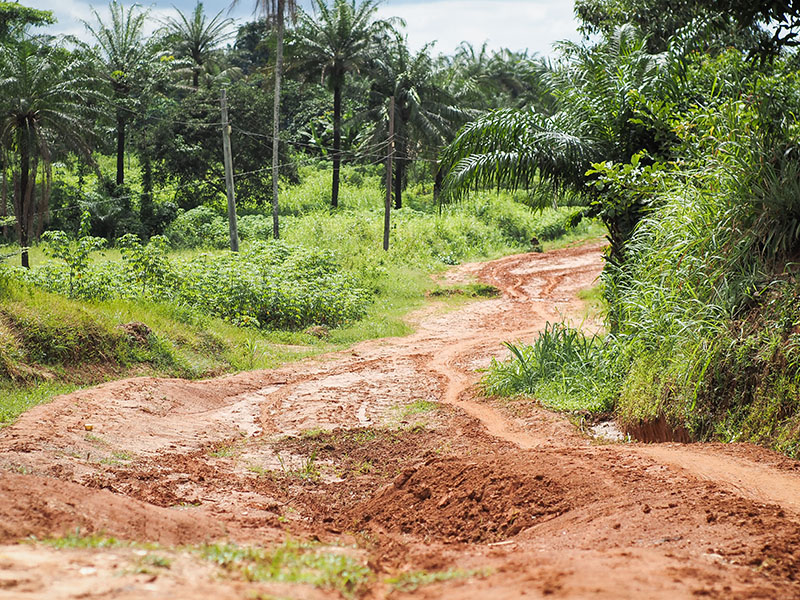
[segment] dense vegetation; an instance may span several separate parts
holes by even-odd
[[[663,436],[755,441],[800,455],[800,314],[796,263],[800,252],[800,83],[797,78],[799,13],[791,2],[578,0],[574,5],[585,42],[559,44],[551,60],[463,45],[451,56],[408,49],[399,20],[379,20],[372,0],[315,0],[312,12],[282,0],[256,3],[260,18],[237,28],[222,13],[207,16],[202,5],[161,24],[150,37],[150,12],[111,1],[108,20],[96,15],[87,25],[87,45],[40,33],[53,21],[50,13],[0,1],[0,135],[2,186],[0,214],[9,263],[2,273],[0,366],[5,387],[28,382],[81,383],[80,365],[103,365],[110,376],[136,368],[189,376],[268,365],[294,354],[281,343],[301,342],[307,352],[360,338],[404,332],[398,317],[430,286],[427,273],[469,258],[525,249],[596,219],[604,224],[610,243],[600,289],[605,328],[588,338],[575,323],[551,323],[532,346],[510,345],[512,360],[494,364],[483,382],[491,393],[534,395],[549,406],[586,415],[614,415],[630,432],[659,430]],[[221,144],[220,95],[224,88],[229,107],[241,252],[230,252]],[[386,186],[392,207],[389,252],[380,247]],[[387,181],[383,166],[390,152],[395,160]]]
[[[572,324],[553,324],[533,346],[511,346],[513,360],[495,364],[484,382],[489,391],[504,394],[535,393],[545,404],[581,413],[614,414],[627,430],[663,437],[759,441],[794,456],[800,455],[800,373],[797,259],[800,254],[800,162],[797,120],[800,99],[792,35],[780,27],[781,37],[762,28],[765,11],[717,13],[712,27],[706,7],[688,15],[669,11],[668,3],[645,2],[639,10],[659,8],[666,17],[635,28],[620,21],[630,14],[624,2],[579,2],[579,11],[590,30],[606,32],[602,40],[588,48],[565,47],[564,73],[580,73],[568,87],[553,90],[557,99],[572,100],[575,86],[585,95],[581,103],[559,103],[561,111],[546,117],[535,111],[490,113],[463,130],[450,151],[454,196],[476,182],[515,187],[528,185],[533,174],[584,196],[591,212],[607,223],[611,242],[601,286],[605,303],[606,333],[587,338]],[[788,12],[784,26],[797,23]],[[747,27],[733,26],[749,15]]]

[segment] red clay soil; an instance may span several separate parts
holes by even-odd
[[[242,572],[203,560],[194,549],[206,541],[272,547],[288,538],[313,541],[321,552],[344,553],[369,568],[371,574],[350,594],[370,598],[760,598],[800,598],[800,463],[747,444],[602,444],[580,433],[567,419],[527,402],[483,398],[475,384],[492,356],[504,356],[503,340],[532,340],[546,323],[579,312],[578,290],[592,285],[602,266],[601,247],[597,244],[540,254],[526,254],[455,268],[444,283],[476,279],[498,286],[503,296],[450,310],[433,305],[411,317],[418,331],[412,336],[366,342],[345,351],[275,369],[198,382],[144,378],[124,380],[69,394],[28,412],[0,435],[0,598],[339,598],[334,588],[283,582],[254,582]],[[77,532],[161,545],[58,549],[36,540]]]

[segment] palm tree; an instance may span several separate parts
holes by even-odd
[[[178,18],[168,18],[165,23],[166,27],[166,34],[172,38],[177,44],[177,54],[182,58],[186,58],[191,61],[192,87],[198,89],[200,77],[214,61],[218,52],[218,46],[222,43],[233,37],[234,33],[230,28],[234,21],[230,18],[222,18],[223,11],[218,12],[209,22],[205,14],[202,2],[198,1],[189,19],[178,9]]]
[[[13,206],[19,243],[22,248],[21,263],[23,267],[29,267],[27,248],[29,243],[42,229],[47,216],[51,178],[52,151],[56,143],[82,152],[88,156],[87,133],[97,113],[96,107],[103,98],[97,90],[97,81],[87,75],[84,66],[60,47],[40,46],[27,42],[12,46],[0,45],[0,140],[4,153],[16,155],[12,168],[14,184]]]
[[[331,203],[333,207],[338,207],[339,178],[341,150],[342,91],[347,73],[357,71],[366,63],[375,47],[375,42],[381,35],[393,32],[391,21],[374,19],[378,5],[375,0],[365,0],[359,4],[352,0],[332,0],[330,7],[325,0],[312,0],[317,19],[313,18],[307,13],[300,11],[298,25],[292,35],[292,43],[295,48],[296,61],[294,67],[299,71],[318,76],[327,83],[333,94],[333,171]]]
[[[467,121],[468,113],[457,107],[455,101],[445,88],[429,51],[430,43],[414,55],[410,52],[404,39],[398,34],[391,43],[388,39],[376,53],[370,65],[370,76],[373,80],[371,94],[377,101],[376,105],[367,116],[377,123],[366,143],[373,148],[388,136],[388,102],[391,97],[395,97],[394,134],[395,151],[394,194],[396,208],[402,208],[402,192],[405,186],[406,170],[415,157],[423,155],[433,158],[446,143],[451,140],[458,126]]]
[[[112,22],[107,25],[102,20],[96,10],[92,10],[97,24],[83,23],[98,44],[93,53],[100,64],[100,74],[112,87],[116,109],[116,185],[120,186],[124,184],[125,128],[129,117],[137,113],[129,104],[136,93],[139,83],[148,79],[147,68],[152,65],[155,58],[155,47],[152,41],[145,38],[144,28],[149,11],[141,9],[139,5],[134,4],[126,11],[125,7],[116,0],[111,0],[109,7]]]
[[[278,217],[279,203],[279,153],[280,115],[281,84],[284,65],[284,47],[285,19],[287,15],[293,18],[296,14],[297,10],[296,0],[256,0],[256,10],[261,13],[262,17],[268,20],[274,20],[276,25],[276,53],[273,116],[272,184],[273,188],[273,199],[272,203],[273,219],[273,235],[274,239],[279,239],[279,221]],[[239,0],[233,0],[232,6],[236,5]]]
[[[557,100],[553,114],[543,114],[534,108],[497,110],[489,113],[464,127],[442,156],[449,172],[445,180],[445,196],[454,199],[462,197],[477,186],[531,189],[542,182],[555,188],[566,187],[584,195],[590,194],[587,172],[592,163],[610,161],[627,164],[636,153],[644,151],[656,157],[663,153],[668,137],[649,113],[643,98],[669,98],[671,94],[669,73],[664,55],[653,55],[646,51],[646,40],[632,25],[616,28],[610,36],[595,47],[589,48],[565,42],[560,47],[563,58],[550,76],[551,92]],[[623,244],[642,214],[643,206],[614,207],[611,211],[601,197],[595,196],[592,208],[594,214],[601,217],[609,229],[612,259],[620,258]],[[544,194],[532,201],[541,208],[549,201]]]

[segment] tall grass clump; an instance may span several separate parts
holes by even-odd
[[[619,384],[617,346],[601,336],[586,336],[582,331],[560,323],[548,323],[532,345],[505,343],[511,354],[511,360],[503,362],[493,359],[489,372],[482,381],[486,392],[493,395],[512,396],[522,394],[534,394],[544,405],[556,410],[604,413],[611,410]]]

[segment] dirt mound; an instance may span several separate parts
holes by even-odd
[[[223,534],[222,526],[214,522],[176,511],[150,506],[138,501],[103,490],[93,490],[77,484],[54,479],[6,472],[0,474],[0,542],[9,543],[32,535],[39,537],[58,536],[75,532],[78,528],[82,534],[104,534],[123,539],[155,541],[164,544],[178,544],[193,543],[217,538]]]
[[[562,486],[546,476],[532,472],[516,461],[489,456],[479,457],[471,456],[466,460],[458,458],[432,459],[421,465],[406,469],[374,497],[356,508],[353,513],[361,516],[362,526],[379,526],[385,530],[432,537],[441,540],[463,542],[493,542],[512,536],[540,521],[542,517],[562,514],[571,508]]]

